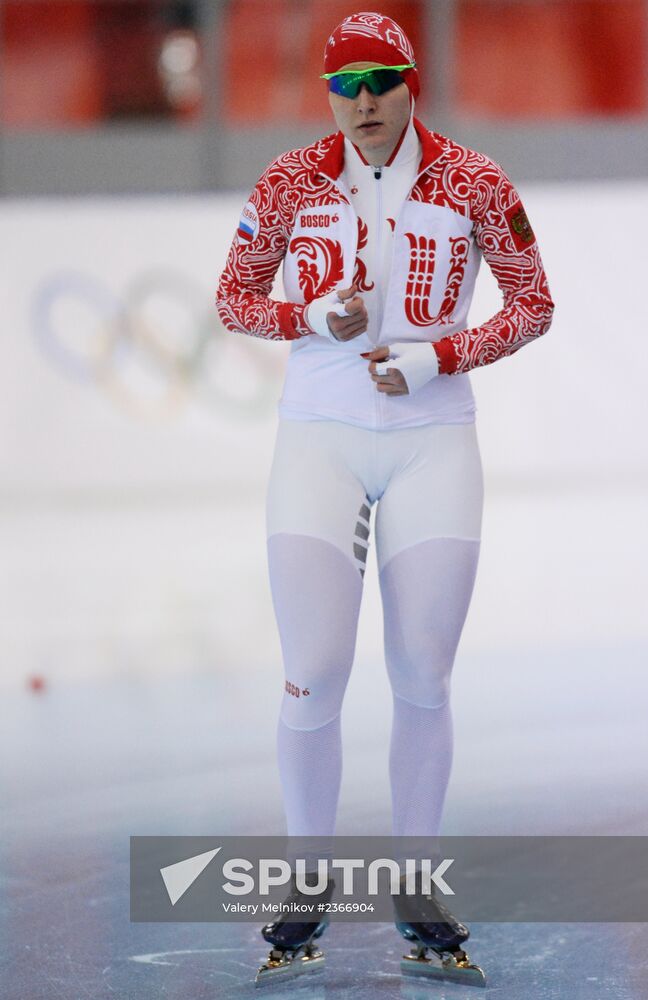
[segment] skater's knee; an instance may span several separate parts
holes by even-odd
[[[290,729],[301,731],[312,731],[320,729],[339,718],[340,714],[339,710],[331,715],[326,706],[309,703],[308,707],[302,706],[302,710],[295,708],[293,704],[284,702],[280,714],[281,722]]]
[[[284,646],[284,659],[285,679],[283,683],[283,698],[281,716],[287,725],[297,729],[316,729],[340,714],[354,655],[339,646],[327,646],[323,649],[303,651],[301,656],[294,655],[288,656]]]
[[[332,678],[315,674],[305,681],[285,679],[284,692],[281,710],[281,719],[290,728],[304,730],[317,729],[338,717],[341,711],[347,677]]]
[[[388,674],[393,692],[401,698],[421,707],[438,707],[445,703],[450,695],[452,667],[454,656],[443,655],[442,651],[433,649],[428,646],[417,650],[410,648],[407,655],[387,655]]]

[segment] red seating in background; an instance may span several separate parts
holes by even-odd
[[[454,75],[450,88],[458,114],[477,118],[562,120],[605,115],[645,115],[648,110],[648,8],[645,0],[455,0]],[[0,122],[7,127],[82,127],[116,119],[191,118],[200,113],[199,95],[194,107],[172,106],[159,75],[158,59],[175,4],[170,0],[4,0],[0,5],[2,84],[0,88]],[[324,44],[332,27],[356,6],[344,0],[231,0],[225,11],[221,35],[212,40],[223,68],[223,114],[230,126],[283,125],[329,119],[325,86],[319,79]],[[378,8],[401,23],[413,41],[424,71],[426,58],[425,0],[382,0]]]
[[[168,100],[158,62],[164,39],[169,36],[170,26],[164,15],[173,8],[154,0],[8,0],[0,3],[0,35],[2,66],[2,86],[0,90],[0,121],[11,127],[71,127],[86,126],[107,120],[190,117],[192,109],[176,107]]]
[[[2,86],[0,90],[0,119],[8,126],[48,125],[54,126],[91,124],[101,117],[102,107],[99,71],[91,11],[86,4],[70,0],[59,2],[24,3],[6,2],[0,6],[0,27],[2,42]]]
[[[645,113],[648,108],[648,82],[646,69],[648,48],[648,9],[644,0],[546,0],[535,3],[517,3],[510,0],[459,0],[456,39],[456,99],[460,111],[475,117],[556,119],[573,117]]]

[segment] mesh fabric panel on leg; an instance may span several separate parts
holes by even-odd
[[[438,836],[452,761],[452,719],[449,702],[451,674],[456,651],[472,594],[479,552],[479,542],[448,538],[434,538],[410,547],[394,556],[382,570],[380,577],[384,614],[386,663],[394,697],[394,709],[390,759],[394,836]]]
[[[282,787],[288,835],[298,837],[331,837],[334,832],[342,769],[341,720],[337,717],[317,729],[303,730],[292,729],[279,718],[277,738],[278,764]]]
[[[289,836],[327,836],[333,832],[341,776],[342,758],[339,715],[353,660],[362,590],[362,578],[353,560],[329,542],[305,535],[275,534],[268,539],[268,555],[272,595],[282,648],[286,679],[278,732],[278,757]]]

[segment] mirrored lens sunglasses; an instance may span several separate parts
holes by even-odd
[[[405,81],[401,71],[415,68],[416,62],[402,65],[367,69],[363,70],[342,70],[335,73],[323,74],[321,78],[328,81],[330,92],[349,98],[356,98],[362,85],[365,84],[374,95],[378,96],[398,86]]]

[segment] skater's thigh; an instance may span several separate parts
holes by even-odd
[[[420,433],[403,436],[401,464],[393,473],[377,508],[376,538],[384,621],[386,663],[393,691],[402,698],[420,706],[435,707],[447,701],[452,665],[472,594],[479,554],[483,492],[480,456],[473,424],[432,426],[413,429]]]
[[[450,679],[457,649],[472,596],[479,556],[479,541],[454,538],[431,538],[404,549],[391,559],[380,574],[380,587],[382,596],[386,666],[393,691],[402,699],[421,707],[434,708],[444,704],[450,693]]]
[[[286,681],[282,718],[293,728],[310,729],[324,725],[339,713],[353,661],[368,537],[369,510],[364,488],[325,425],[318,422],[287,422],[280,427],[268,492],[267,515],[267,550],[272,597],[281,642]]]
[[[317,540],[337,550],[349,564],[355,577],[362,581],[369,542],[370,508],[365,489],[362,462],[366,448],[357,428],[332,421],[285,421],[279,424],[266,502],[266,527],[269,548],[277,535],[290,535]],[[304,542],[304,559],[309,560],[313,547]],[[317,568],[311,564],[311,571]]]
[[[483,481],[479,447],[474,423],[464,424],[428,425],[411,429],[402,436],[400,461],[395,469],[378,504],[376,520],[376,536],[377,558],[380,573],[401,552],[426,540],[437,538],[453,538],[479,542],[480,538],[483,502]]]

